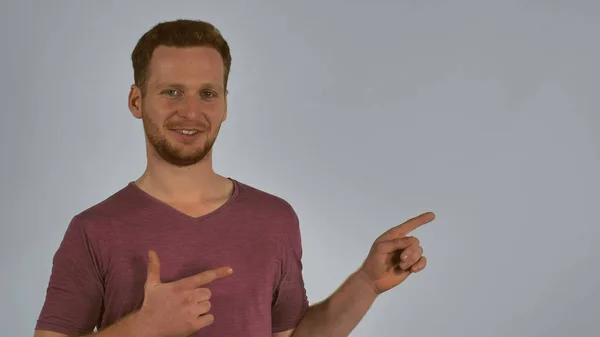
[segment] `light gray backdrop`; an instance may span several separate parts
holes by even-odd
[[[229,118],[217,142],[215,158],[217,171],[285,198],[294,205],[300,217],[304,242],[305,278],[311,302],[325,298],[360,264],[373,240],[386,229],[424,211],[435,210],[438,220],[417,231],[430,262],[427,269],[380,298],[352,335],[370,337],[415,336],[599,336],[600,274],[599,270],[600,140],[599,67],[600,5],[599,1],[479,1],[286,1],[4,1],[0,7],[1,192],[0,307],[1,336],[30,337],[43,300],[54,253],[72,216],[106,197],[140,175],[145,165],[142,125],[127,110],[127,96],[132,77],[129,55],[140,34],[159,21],[181,18],[205,19],[217,25],[231,44],[233,56]]]

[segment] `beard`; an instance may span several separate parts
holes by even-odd
[[[192,149],[187,149],[179,147],[168,140],[166,136],[162,131],[158,124],[154,122],[151,118],[144,114],[142,118],[145,133],[148,141],[155,151],[162,159],[170,164],[180,167],[190,166],[196,164],[205,158],[211,151],[216,140],[220,128],[220,124],[215,131],[214,135],[210,133],[210,126],[204,125],[199,126],[199,132],[206,133],[207,139],[203,144]],[[177,126],[176,122],[167,125],[169,130]]]

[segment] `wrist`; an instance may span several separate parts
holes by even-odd
[[[363,269],[358,269],[352,276],[356,281],[363,293],[370,295],[374,298],[376,298],[379,294],[374,282],[361,270]]]
[[[153,320],[145,310],[141,309],[132,313],[126,320],[127,330],[130,331],[132,336],[155,337],[163,337],[158,334],[158,330],[153,327],[152,324]]]

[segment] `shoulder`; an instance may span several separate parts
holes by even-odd
[[[236,202],[241,205],[260,213],[268,214],[272,216],[284,217],[293,222],[297,222],[297,215],[295,210],[291,203],[282,197],[250,185],[235,180],[238,189],[238,193]]]
[[[298,215],[295,209],[289,201],[283,197],[253,186],[235,180],[238,190],[236,198],[236,204],[241,208],[238,208],[239,214],[246,214],[254,219],[265,219],[264,223],[268,223],[272,226],[268,229],[283,234],[293,241],[300,235],[300,227]]]
[[[104,229],[111,223],[124,218],[132,217],[143,208],[143,204],[140,202],[140,198],[131,184],[128,184],[111,195],[74,215],[68,229],[89,232],[98,232]]]

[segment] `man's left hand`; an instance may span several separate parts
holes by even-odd
[[[404,281],[410,274],[418,272],[425,268],[427,260],[423,254],[423,250],[418,239],[407,234],[419,227],[434,220],[435,216],[432,212],[428,212],[420,215],[390,229],[379,237],[372,246],[369,254],[364,262],[358,271],[358,274],[363,277],[373,288],[376,294],[380,294],[395,287]]]

